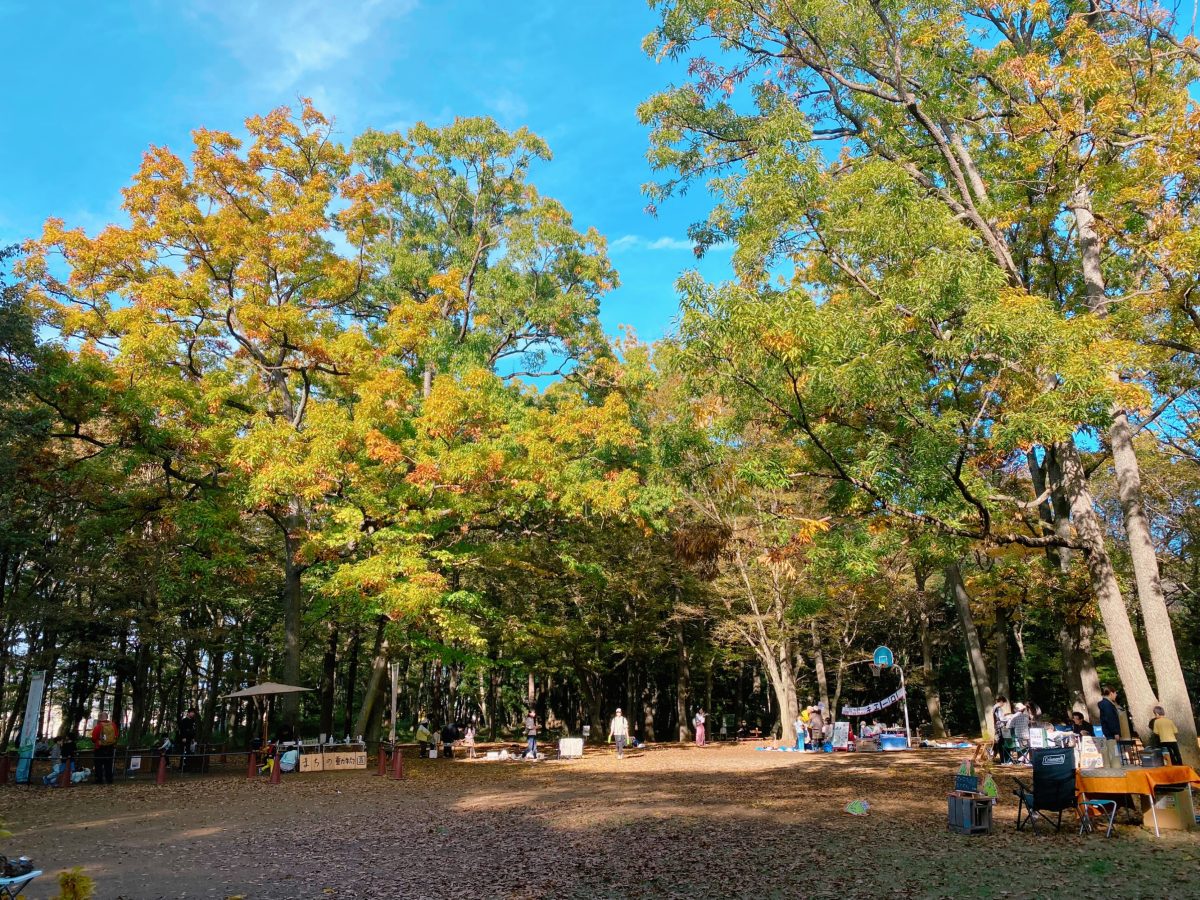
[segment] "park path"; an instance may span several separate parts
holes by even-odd
[[[729,896],[738,897],[1042,897],[1056,885],[1071,884],[1073,893],[1117,893],[1123,896],[1177,895],[1196,888],[1200,841],[1185,835],[1156,841],[1129,827],[1115,839],[1015,835],[1012,804],[1002,801],[992,836],[965,838],[945,831],[945,796],[958,760],[954,752],[812,755],[760,752],[744,746],[656,749],[617,760],[606,750],[575,761],[518,762],[408,761],[406,779],[398,783],[357,772],[287,777],[280,786],[228,777],[102,787],[87,785],[61,791],[8,788],[0,792],[0,815],[14,833],[4,852],[24,852],[49,872],[80,865],[97,881],[97,900],[181,898],[296,900],[303,898],[456,898]],[[870,815],[858,819],[843,812],[854,798],[871,802]],[[48,878],[26,894],[32,900],[54,895]]]

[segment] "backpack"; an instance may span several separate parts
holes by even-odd
[[[99,746],[107,747],[115,745],[117,738],[117,733],[116,726],[110,721],[100,722],[99,739]]]

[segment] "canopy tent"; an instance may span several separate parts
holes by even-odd
[[[227,695],[222,695],[222,699],[261,697],[301,692],[307,692],[314,689],[271,682],[266,682],[251,686]]]
[[[312,691],[314,689],[271,682],[263,682],[223,696],[222,699],[235,699],[248,698],[260,703],[265,698],[278,695]],[[263,739],[264,745],[268,742],[268,708],[263,704],[262,711]]]

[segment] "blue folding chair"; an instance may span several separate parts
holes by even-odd
[[[41,870],[34,870],[21,875],[8,877],[0,877],[0,900],[15,900],[28,885],[36,878],[43,874]]]
[[[1080,803],[1080,826],[1079,835],[1095,831],[1091,819],[1094,810],[1101,820],[1107,815],[1106,837],[1111,837],[1115,826],[1115,817],[1118,806],[1117,801],[1109,799],[1083,799]]]

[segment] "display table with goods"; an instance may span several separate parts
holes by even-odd
[[[1079,769],[1076,775],[1076,787],[1081,799],[1094,799],[1100,797],[1137,799],[1145,827],[1152,827],[1157,836],[1162,829],[1175,830],[1194,830],[1197,826],[1192,790],[1200,787],[1200,775],[1189,766],[1155,766],[1143,767]]]

